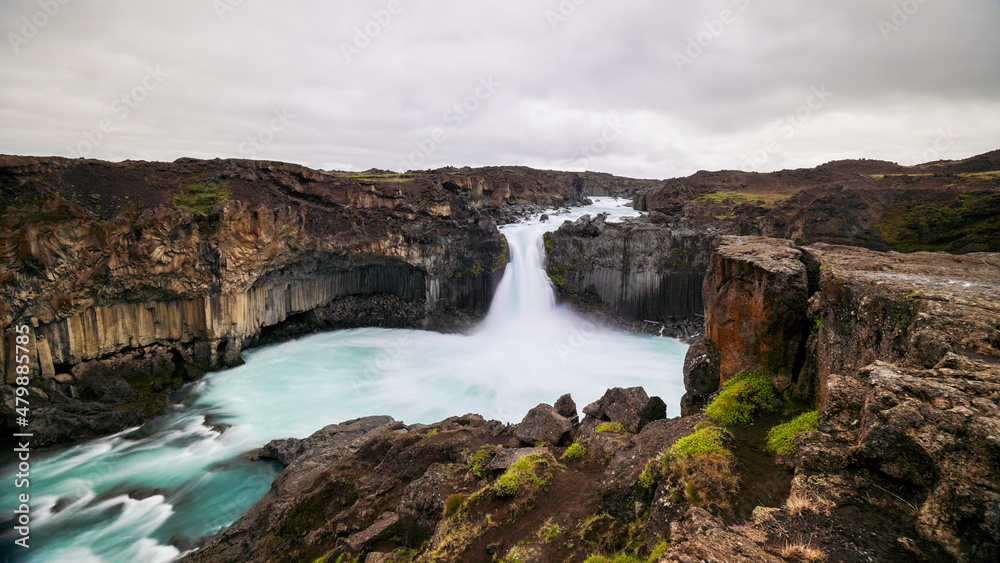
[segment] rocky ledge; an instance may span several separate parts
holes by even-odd
[[[520,424],[507,425],[469,414],[430,425],[405,425],[383,416],[328,427],[307,439],[272,441],[259,454],[288,464],[264,499],[227,531],[187,557],[192,561],[674,561],[886,561],[971,562],[1000,560],[1000,304],[1000,254],[898,254],[822,244],[799,246],[789,240],[725,236],[712,256],[705,275],[705,335],[691,346],[685,368],[685,417],[666,420],[663,402],[638,388],[609,390],[601,400],[585,408],[582,423],[569,396],[531,410]]]

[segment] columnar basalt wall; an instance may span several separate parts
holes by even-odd
[[[635,321],[647,320],[666,323],[698,319],[703,312],[702,285],[712,246],[713,235],[688,230],[672,229],[640,221],[607,224],[601,215],[595,218],[585,217],[546,235],[546,267],[561,299],[579,301],[596,300],[604,310],[616,316]]]

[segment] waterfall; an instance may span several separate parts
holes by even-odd
[[[681,371],[686,345],[671,339],[633,336],[603,329],[558,305],[544,269],[543,233],[586,213],[609,212],[609,221],[636,212],[607,197],[590,206],[553,217],[547,224],[535,219],[501,228],[508,240],[511,259],[486,319],[472,335],[450,335],[421,331],[368,328],[328,332],[244,353],[245,365],[209,375],[185,388],[182,402],[138,429],[32,456],[32,546],[28,562],[171,562],[204,538],[225,529],[265,493],[281,468],[272,463],[248,460],[244,454],[275,438],[305,437],[327,425],[367,415],[386,414],[408,423],[430,423],[468,411],[515,423],[531,408],[570,391],[581,406],[600,397],[608,387],[641,385],[668,403],[668,414],[676,414],[683,387]],[[11,520],[16,491],[7,486],[0,495],[0,519]],[[6,464],[0,471],[12,476],[15,466]]]

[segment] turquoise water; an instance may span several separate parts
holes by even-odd
[[[632,336],[603,329],[555,305],[554,296],[542,268],[542,233],[586,212],[608,211],[611,219],[636,213],[615,200],[599,199],[594,206],[578,209],[544,224],[534,221],[503,227],[511,248],[511,260],[486,321],[471,335],[447,335],[421,331],[366,328],[325,333],[244,353],[245,365],[209,375],[184,389],[179,403],[168,412],[137,429],[33,457],[31,491],[33,516],[30,557],[13,560],[73,562],[164,562],[176,560],[201,539],[224,530],[265,493],[281,467],[273,462],[251,461],[245,454],[274,438],[305,437],[323,426],[366,415],[387,414],[408,423],[429,423],[468,412],[515,423],[531,408],[571,391],[580,408],[601,396],[608,387],[641,385],[667,402],[669,416],[678,416],[685,345],[673,339]],[[4,489],[2,504],[9,519],[15,491]]]

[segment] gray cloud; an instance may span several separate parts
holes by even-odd
[[[0,153],[171,160],[181,156],[266,158],[348,169],[520,164],[546,168],[603,170],[631,176],[664,177],[722,168],[769,170],[814,165],[836,158],[871,157],[911,164],[937,152],[943,158],[959,158],[998,148],[1000,121],[1000,3],[964,0],[822,0],[807,2],[635,0],[625,4],[603,0],[369,1],[333,4],[312,0],[277,5],[261,0],[182,0],[154,5],[116,0],[9,0],[0,7],[0,78]],[[833,94],[820,104],[813,94],[815,87]],[[275,113],[294,116],[274,128]]]

